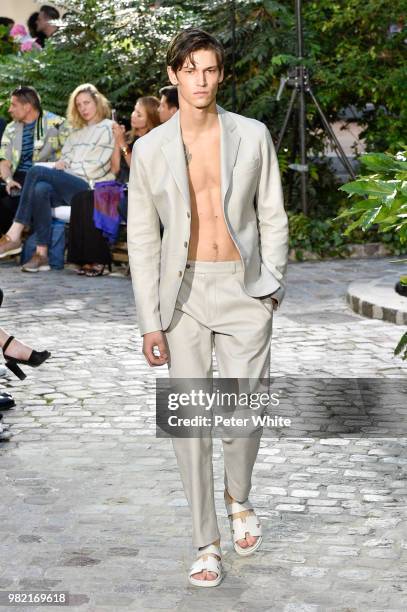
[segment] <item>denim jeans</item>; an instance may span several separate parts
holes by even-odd
[[[27,173],[20,199],[19,205],[14,220],[25,225],[30,225],[36,234],[37,238],[37,245],[47,246],[51,237],[52,207],[63,204],[70,205],[72,198],[78,193],[89,189],[89,184],[84,179],[64,171],[42,166],[33,166]]]

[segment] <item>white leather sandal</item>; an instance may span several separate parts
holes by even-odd
[[[223,578],[223,571],[221,559],[217,558],[208,553],[212,553],[221,557],[221,551],[219,546],[211,544],[198,551],[197,558],[192,565],[188,576],[190,584],[200,587],[214,587],[220,584]],[[205,570],[216,573],[217,577],[213,580],[192,578],[193,574],[199,573]]]
[[[225,501],[228,516],[234,548],[237,554],[241,556],[249,556],[260,547],[263,539],[262,534],[262,528],[259,520],[251,504],[247,499],[243,504],[236,501],[229,503]],[[247,534],[257,538],[257,539],[254,545],[243,548],[237,543],[238,540],[245,539]],[[254,511],[245,517],[236,517],[232,519],[232,515],[249,510]]]

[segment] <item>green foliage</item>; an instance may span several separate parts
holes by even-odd
[[[356,216],[356,220],[351,223],[345,232],[347,236],[354,228],[361,228],[364,232],[376,224],[380,231],[397,235],[405,250],[407,242],[407,149],[394,155],[380,153],[363,155],[361,159],[363,169],[365,173],[358,179],[342,186],[340,189],[348,193],[350,198],[357,198],[348,209],[343,211],[337,219],[341,219],[351,216]],[[407,359],[407,331],[401,339],[394,351],[395,355],[402,354],[403,360]],[[404,285],[403,279],[407,278],[403,276],[400,280]]]
[[[340,223],[331,219],[319,219],[311,218],[301,213],[294,214],[289,212],[289,247],[295,250],[296,259],[300,261],[304,259],[304,251],[316,254],[319,258],[330,257],[344,257],[348,252],[347,246],[348,242],[344,236],[343,229]]]
[[[407,360],[407,332],[405,332],[401,338],[399,342],[394,351],[395,356],[396,355],[401,355],[401,356],[403,360]]]
[[[364,134],[369,150],[388,150],[394,153],[399,149],[404,136],[407,117],[407,66],[405,60],[406,46],[405,8],[403,0],[395,0],[390,3],[386,0],[349,0],[345,3],[331,0],[317,0],[304,3],[304,19],[307,33],[306,46],[309,51],[314,80],[317,85],[319,99],[330,117],[335,117],[340,109],[353,106],[361,124],[367,126]],[[390,26],[399,25],[400,32],[390,33]],[[373,108],[366,108],[367,103],[374,104]]]
[[[376,225],[367,230],[355,228],[348,232],[349,225],[347,216],[333,218],[324,216],[318,217],[310,217],[300,213],[288,211],[289,225],[289,247],[294,250],[296,259],[302,262],[310,253],[321,259],[329,257],[347,257],[350,245],[372,243],[383,243],[392,255],[399,255],[405,253],[405,246],[401,243],[398,235],[391,232],[386,233],[380,232]]]
[[[9,54],[15,54],[18,50],[18,46],[15,42],[13,38],[9,34],[9,27],[4,25],[0,25],[0,57]]]
[[[355,180],[340,187],[340,190],[345,191],[350,197],[357,196],[357,200],[353,202],[349,209],[343,211],[338,217],[342,218],[352,216],[358,217],[349,226],[345,233],[348,234],[355,228],[359,227],[366,231],[375,224],[379,226],[382,232],[392,231],[397,233],[402,244],[407,243],[407,150],[393,155],[381,153],[371,154],[366,154],[361,157],[362,168],[366,173]]]
[[[69,95],[78,84],[91,81],[104,93],[125,118],[130,113],[138,96],[150,93],[157,96],[159,87],[168,82],[165,66],[165,51],[170,39],[177,31],[193,22],[192,12],[178,7],[163,7],[152,10],[149,0],[117,0],[113,3],[108,0],[65,0],[64,5],[68,12],[64,20],[64,26],[48,41],[41,53],[26,53],[20,56],[8,56],[0,61],[0,106],[5,117],[10,89],[21,83],[31,84],[39,88],[45,107],[61,114],[65,113]]]

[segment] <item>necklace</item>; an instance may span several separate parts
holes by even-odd
[[[184,154],[186,163],[187,167],[188,166],[192,158],[192,155],[188,149],[188,148],[184,142],[183,143]]]
[[[181,137],[183,145],[184,153],[186,164],[188,166],[192,159],[192,155],[188,147],[189,146],[185,144],[182,133],[182,129],[181,132]],[[190,144],[190,146],[194,144],[198,139],[199,137],[199,133],[198,135]]]

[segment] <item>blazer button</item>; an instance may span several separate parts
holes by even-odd
[[[188,242],[184,242],[184,247],[187,248],[188,244]]]
[[[187,217],[190,218],[191,216],[190,212],[187,212]]]
[[[182,271],[179,271],[178,274],[181,278],[182,275]]]

